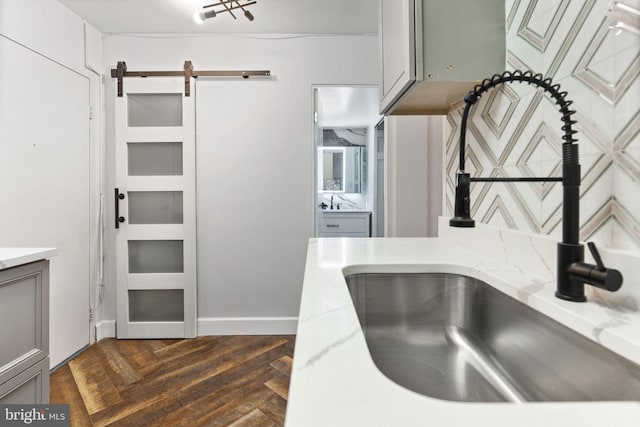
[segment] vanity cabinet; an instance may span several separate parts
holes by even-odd
[[[351,212],[329,211],[323,211],[321,223],[318,228],[319,237],[371,237],[371,212]]]
[[[42,260],[0,270],[0,365],[0,404],[31,404],[48,403],[49,393],[49,261]]]
[[[380,0],[380,57],[382,62],[380,112],[385,115],[394,114],[414,115],[437,114],[446,114],[452,109],[462,104],[464,95],[483,79],[504,71],[506,47],[505,26],[505,0]]]

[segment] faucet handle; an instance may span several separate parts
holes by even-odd
[[[597,265],[585,263],[581,261],[572,263],[567,267],[567,271],[571,279],[581,283],[585,283],[593,286],[613,292],[617,291],[622,286],[623,280],[623,276],[618,270],[605,267],[598,250],[593,242],[588,242],[587,244]]]
[[[607,270],[606,269],[603,262],[598,250],[594,242],[590,240],[590,242],[586,243],[596,263],[597,267],[598,270],[603,272]]]

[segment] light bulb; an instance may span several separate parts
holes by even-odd
[[[193,16],[196,23],[200,24],[204,23],[205,20],[216,16],[216,14],[215,10],[211,9],[212,10],[206,10],[202,9],[204,10],[196,11]]]

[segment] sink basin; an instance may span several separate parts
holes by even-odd
[[[438,399],[469,402],[593,401],[640,401],[640,366],[624,358],[479,280],[461,275],[432,273],[382,274],[364,273],[345,277],[372,359],[380,371],[393,381],[413,391]]]

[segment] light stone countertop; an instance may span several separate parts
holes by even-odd
[[[344,279],[343,270],[350,274],[364,272],[437,272],[463,274],[479,279],[640,364],[640,315],[638,308],[640,285],[635,278],[625,278],[626,293],[604,304],[602,297],[588,293],[588,303],[571,303],[554,298],[555,283],[552,259],[555,255],[551,241],[534,241],[526,234],[511,236],[503,232],[481,227],[475,231],[495,253],[490,256],[453,242],[461,236],[468,240],[470,235],[441,229],[440,238],[328,239],[310,239],[308,249],[285,427],[292,427],[365,427],[458,426],[599,426],[639,426],[640,402],[504,403],[468,403],[439,400],[415,393],[393,382],[378,370],[371,358]],[[524,270],[520,264],[531,265],[531,271]]]
[[[0,248],[0,270],[9,268],[48,258],[57,255],[57,249],[53,248]]]

